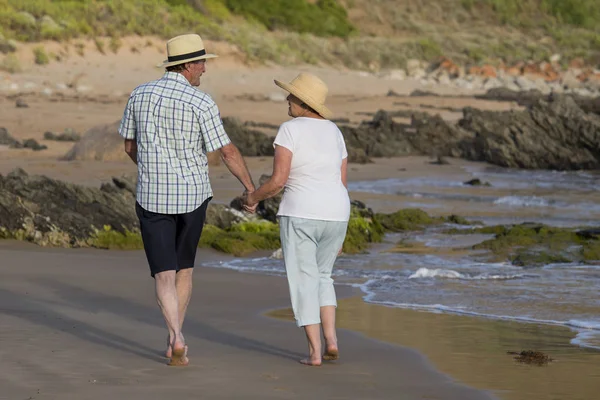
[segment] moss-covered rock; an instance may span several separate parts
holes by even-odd
[[[280,246],[279,231],[278,226],[267,221],[262,222],[250,222],[234,225],[229,230],[224,230],[212,225],[205,225],[199,245],[201,247],[205,247],[212,248],[219,251],[236,256],[245,256],[259,250],[277,250]]]
[[[484,249],[489,251],[495,260],[510,260],[513,264],[523,266],[538,266],[553,263],[590,262],[600,260],[600,240],[591,236],[586,237],[581,235],[574,228],[561,228],[551,227],[541,224],[521,224],[512,226],[483,228],[474,230],[484,233],[498,232],[493,239],[487,240],[474,246],[473,249]]]
[[[343,246],[343,253],[352,254],[363,252],[368,248],[371,243],[382,242],[385,231],[379,220],[370,208],[363,203],[358,201],[351,202],[351,212],[346,237]]]
[[[141,235],[139,231],[132,231],[125,229],[124,233],[114,230],[109,225],[105,225],[102,230],[98,230],[88,239],[87,244],[92,247],[103,249],[116,250],[134,250],[143,249],[143,243]]]
[[[420,209],[408,208],[410,209],[402,209],[390,214],[376,214],[377,218],[385,229],[391,231],[399,231],[420,230],[427,226],[431,225],[437,222],[434,218],[430,217],[426,212]]]

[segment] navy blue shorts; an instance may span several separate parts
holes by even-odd
[[[145,251],[152,277],[161,272],[173,270],[177,271],[194,267],[196,252],[203,228],[205,220],[207,207],[212,197],[204,202],[201,206],[191,212],[182,214],[165,214],[157,213],[146,210],[136,202],[136,213],[140,222],[140,228]]]

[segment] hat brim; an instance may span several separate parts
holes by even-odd
[[[218,56],[214,54],[206,54],[198,57],[194,57],[189,59],[171,62],[169,62],[166,60],[162,63],[155,66],[158,68],[164,68],[176,65],[184,64],[190,62],[199,60],[217,58]]]
[[[301,100],[315,111],[324,118],[330,120],[333,116],[332,111],[328,109],[325,105],[319,103],[313,99],[312,99],[310,95],[304,92],[297,87],[287,83],[282,82],[278,80],[274,80],[275,84],[293,95]]]

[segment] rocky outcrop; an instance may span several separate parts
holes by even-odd
[[[465,108],[463,119],[459,121],[457,129],[473,134],[472,138],[464,138],[457,143],[458,151],[463,158],[476,161],[485,161],[499,166],[532,169],[548,169],[563,170],[596,169],[600,167],[600,117],[583,111],[570,96],[554,96],[548,103],[541,100],[526,111],[492,112]]]
[[[124,151],[123,138],[118,134],[119,121],[110,124],[97,126],[92,128],[86,132],[83,136],[64,156],[64,160],[71,161],[77,160],[80,161],[92,160],[97,161],[125,161],[130,159]]]
[[[389,157],[405,155],[412,153],[413,149],[405,134],[404,125],[394,122],[390,114],[384,111],[380,111],[376,113],[371,121],[364,121],[357,127],[339,126],[345,139],[347,148],[349,149],[349,157],[354,152],[355,159],[350,158],[348,162],[361,162],[357,158],[358,155],[366,162],[370,157]],[[364,152],[364,156],[356,153],[360,151]]]
[[[501,101],[511,101],[526,107],[531,107],[537,104],[540,100],[547,101],[551,101],[557,94],[543,94],[541,91],[534,89],[526,91],[515,91],[505,88],[496,88],[488,90],[485,94],[473,96],[478,99]],[[584,111],[590,113],[600,114],[600,97],[593,98],[576,94],[571,94],[570,96],[579,107]]]
[[[7,237],[30,241],[45,246],[78,247],[91,245],[90,238],[107,226],[113,231],[121,233],[137,232],[139,225],[135,210],[135,180],[130,177],[114,177],[111,182],[105,183],[99,188],[76,185],[41,176],[28,175],[25,171],[18,169],[5,176],[0,175],[0,238]],[[211,203],[208,208],[206,223],[225,229],[230,228],[232,224],[255,219],[224,205]]]
[[[245,124],[235,118],[223,117],[223,123],[225,130],[233,143],[238,147],[243,156],[270,156],[274,155],[274,150],[273,145],[274,137],[271,137],[257,130],[251,129]]]
[[[123,138],[118,134],[119,120],[113,123],[94,127],[86,132],[83,136],[68,152],[62,159],[70,161],[75,160],[83,161],[85,160],[106,161],[126,161],[130,159],[124,151],[123,142]],[[239,148],[243,156],[264,156],[273,155],[273,139],[258,131],[250,129],[236,119],[225,117],[223,123],[226,131],[234,144]],[[215,165],[219,164],[219,154],[209,154],[209,161],[210,165]]]

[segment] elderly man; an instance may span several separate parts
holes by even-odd
[[[192,291],[192,274],[196,252],[203,227],[208,204],[213,194],[209,180],[207,154],[218,150],[225,165],[250,193],[255,189],[251,176],[239,151],[231,142],[224,130],[218,107],[209,95],[194,88],[200,85],[200,78],[206,71],[206,60],[217,56],[206,53],[201,36],[194,34],[186,34],[167,41],[168,58],[161,66],[167,69],[162,78],[138,86],[130,95],[119,129],[120,134],[125,140],[125,151],[138,167],[136,206],[146,255],[155,285],[157,301],[165,319],[169,334],[166,356],[170,359],[168,365],[181,366],[188,364],[187,349],[182,331],[182,327]]]

